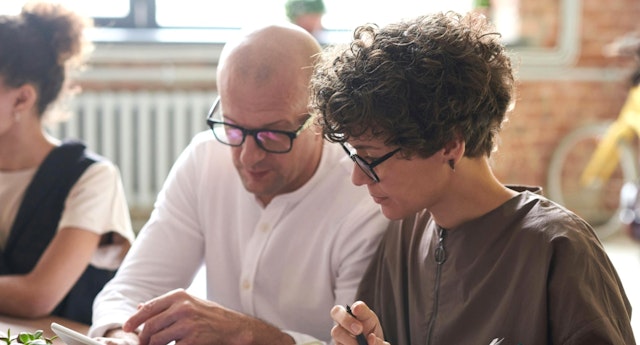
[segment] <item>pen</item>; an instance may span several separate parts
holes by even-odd
[[[359,345],[367,345],[368,343],[364,334],[363,333],[359,333],[361,334],[356,335],[356,339]],[[355,318],[355,317],[353,314],[349,305],[346,305],[346,310],[349,314]]]

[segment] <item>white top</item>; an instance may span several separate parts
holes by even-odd
[[[111,162],[105,160],[94,163],[89,166],[70,190],[66,200],[63,212],[58,225],[58,230],[68,227],[80,228],[101,235],[113,232],[119,235],[129,243],[133,242],[134,234],[119,171]],[[0,248],[4,248],[10,231],[27,188],[38,168],[33,168],[14,172],[0,172],[0,238]],[[91,260],[91,264],[98,268],[115,269],[121,264],[124,249],[129,248],[119,240],[113,245],[99,247]]]
[[[388,223],[368,194],[366,188],[353,186],[350,179],[353,163],[338,144],[325,143],[321,162],[314,176],[301,188],[293,192],[275,197],[265,209],[244,187],[233,165],[229,147],[218,143],[211,132],[207,131],[197,135],[175,163],[157,200],[149,222],[144,226],[119,271],[95,300],[90,336],[102,336],[106,330],[120,325],[137,310],[137,304],[177,288],[188,288],[203,261],[206,265],[207,298],[227,307],[264,320],[288,332],[300,343],[318,339],[329,342],[333,322],[328,313],[333,305],[352,303],[361,277]]]

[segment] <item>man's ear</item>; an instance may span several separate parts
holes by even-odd
[[[14,103],[14,112],[21,113],[27,112],[36,106],[37,96],[36,88],[32,85],[27,83],[23,85],[16,89],[16,97]]]

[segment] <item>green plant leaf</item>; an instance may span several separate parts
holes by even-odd
[[[34,339],[33,335],[29,333],[25,332],[20,332],[18,336],[18,342],[23,344],[27,344],[32,340]]]
[[[52,338],[48,338],[44,337],[44,333],[42,330],[38,330],[33,333],[27,332],[21,332],[16,336],[12,338],[10,334],[10,328],[6,335],[0,331],[0,345],[13,345],[17,344],[32,345],[53,345],[53,340],[57,338],[57,336],[53,336]]]
[[[35,339],[28,342],[28,345],[47,345],[47,343],[45,339],[41,339]]]

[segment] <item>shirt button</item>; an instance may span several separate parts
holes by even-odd
[[[270,228],[269,224],[265,223],[262,223],[260,226],[261,231],[265,233],[269,232]]]
[[[251,285],[249,281],[245,279],[245,281],[244,279],[242,283],[242,287],[245,291],[246,290],[250,289]]]

